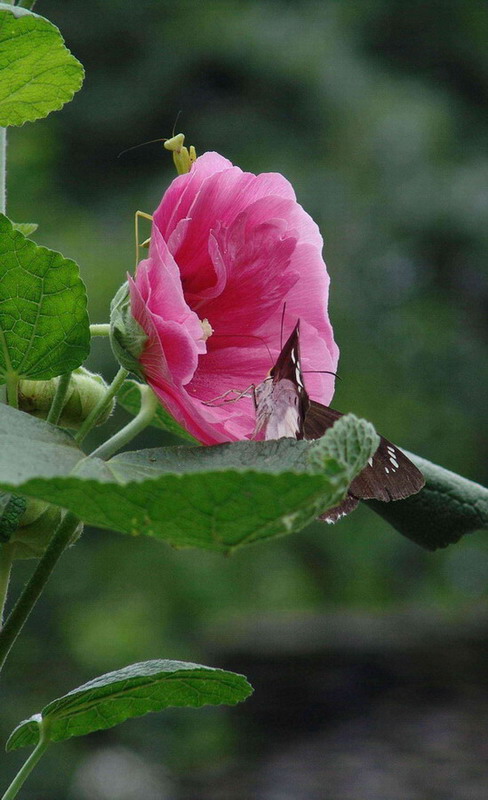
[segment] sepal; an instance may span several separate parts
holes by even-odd
[[[122,366],[143,379],[143,374],[139,363],[139,359],[148,336],[132,315],[131,311],[129,287],[127,281],[118,290],[111,303],[110,328],[110,339],[113,352],[116,358]]]
[[[14,545],[13,554],[14,559],[40,558],[44,553],[55,531],[59,525],[64,513],[60,508],[51,505],[43,501],[29,498],[24,513],[19,521],[19,525],[10,537],[9,542]],[[70,545],[80,537],[84,525],[80,523],[72,537]]]

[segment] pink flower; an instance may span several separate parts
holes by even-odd
[[[316,224],[297,202],[292,186],[278,173],[247,174],[216,153],[207,152],[196,160],[190,172],[174,179],[154,214],[149,257],[138,264],[135,279],[129,279],[131,312],[148,337],[139,360],[146,379],[168,412],[201,443],[209,444],[253,437],[255,413],[251,396],[224,403],[216,399],[229,390],[242,391],[265,378],[281,350],[281,317],[285,306],[283,336],[285,340],[299,317],[301,322],[301,353],[303,370],[336,370],[338,354],[327,312],[329,278],[321,255],[322,239]],[[312,398],[328,406],[333,393],[333,375],[306,374],[307,390]]]

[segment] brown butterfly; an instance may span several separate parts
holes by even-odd
[[[310,399],[305,388],[301,368],[299,342],[299,325],[298,321],[267,378],[253,390],[256,410],[256,426],[254,436],[263,433],[265,439],[288,437],[300,439],[318,439],[344,414]],[[405,498],[418,492],[425,484],[424,477],[417,467],[404,455],[402,451],[384,437],[380,437],[380,443],[376,452],[362,472],[352,482],[345,500],[339,505],[321,515],[320,519],[333,523],[352,511],[360,500],[374,499],[386,502]]]

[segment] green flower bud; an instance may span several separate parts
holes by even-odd
[[[107,385],[101,376],[90,372],[81,366],[72,373],[63,408],[60,418],[57,424],[62,427],[78,429],[105,393],[107,389]],[[59,378],[57,377],[47,381],[21,380],[19,384],[19,408],[32,415],[42,419],[46,419],[57,389]],[[97,425],[103,424],[113,411],[114,401],[98,420]]]
[[[138,360],[142,352],[148,336],[131,314],[129,287],[127,282],[118,290],[111,303],[110,330],[110,339],[113,352],[116,358],[122,366],[143,379],[141,368]]]
[[[13,559],[21,559],[38,558],[42,556],[62,518],[63,513],[61,509],[38,500],[32,499],[27,499],[26,509],[19,521],[19,525],[8,541],[14,546],[13,553]],[[84,524],[80,523],[71,540],[70,544],[74,543],[82,533]]]

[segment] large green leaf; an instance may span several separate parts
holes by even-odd
[[[83,67],[64,45],[63,39],[58,29],[47,20],[25,10],[0,3],[0,126],[15,126],[47,116],[51,112],[59,109],[72,98],[81,86],[84,74]]]
[[[117,395],[117,399],[122,407],[134,416],[139,412],[141,403],[141,394],[139,388],[140,384],[133,380],[126,380],[123,384]],[[197,440],[176,422],[170,415],[160,404],[151,422],[151,426],[167,431],[179,437],[197,444]]]
[[[287,439],[265,442],[246,442],[195,448],[183,446],[120,454],[107,462],[88,457],[73,465],[77,451],[68,437],[40,420],[28,417],[28,432],[24,432],[24,414],[6,406],[0,406],[0,434],[5,431],[0,470],[0,487],[43,500],[68,509],[90,524],[131,534],[148,534],[165,540],[176,546],[191,546],[224,552],[243,544],[299,530],[319,514],[341,501],[352,478],[365,465],[378,445],[371,424],[349,416],[343,418],[319,441],[303,442]],[[350,449],[350,462],[344,463],[330,456],[330,451],[337,448],[336,440],[350,434],[352,428],[358,428],[358,448],[362,448],[362,462],[358,462],[358,450]],[[56,459],[43,456],[44,445],[59,453]]]
[[[87,356],[90,342],[89,323],[86,308],[86,292],[76,264],[54,251],[38,246],[13,227],[11,222],[4,216],[0,214],[0,383],[5,382],[7,373],[21,378],[48,379],[77,368]]]
[[[38,714],[20,723],[10,736],[5,749],[12,750],[25,746],[38,744],[40,725],[48,723],[50,740],[58,741],[112,727],[128,719],[172,707],[200,707],[206,705],[233,705],[246,699],[254,691],[243,675],[192,663],[164,660],[155,660],[136,664],[100,676],[50,703]]]

